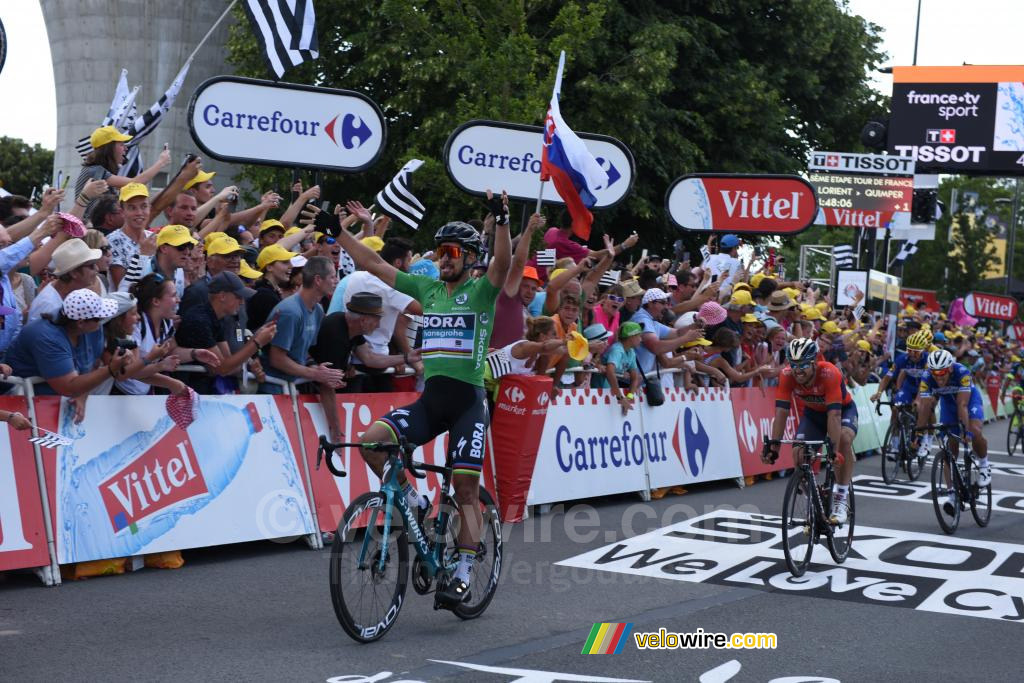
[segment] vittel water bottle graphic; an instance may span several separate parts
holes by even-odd
[[[243,464],[252,437],[264,429],[255,405],[251,402],[241,408],[226,402],[206,399],[199,402],[195,418],[187,430],[187,438],[165,414],[150,431],[138,431],[70,472],[70,480],[61,499],[63,540],[72,561],[130,556],[172,529],[184,516],[196,513],[215,499],[229,486]]]

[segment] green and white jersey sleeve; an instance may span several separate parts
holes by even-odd
[[[444,376],[482,387],[486,355],[493,325],[495,302],[500,290],[492,285],[487,277],[467,280],[449,296],[446,284],[428,277],[397,272],[394,288],[418,300],[423,307],[422,352],[426,379],[436,376]]]

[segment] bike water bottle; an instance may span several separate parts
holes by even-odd
[[[70,473],[70,483],[61,499],[63,544],[72,552],[61,561],[81,561],[133,555],[174,527],[182,516],[197,512],[222,493],[234,478],[242,465],[252,436],[262,430],[262,423],[253,402],[242,408],[220,401],[205,399],[199,402],[195,418],[184,435],[165,414],[150,431],[138,431]]]

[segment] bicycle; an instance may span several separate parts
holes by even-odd
[[[927,455],[918,456],[913,444],[913,431],[916,425],[917,417],[912,405],[878,401],[876,405],[876,413],[881,416],[881,406],[886,405],[891,406],[893,410],[892,416],[882,444],[881,466],[883,479],[886,484],[891,484],[896,481],[900,469],[906,472],[909,481],[916,481],[920,476],[927,461]],[[892,448],[895,439],[896,449]]]
[[[1014,411],[1010,417],[1007,435],[1007,454],[1012,457],[1017,449],[1024,451],[1024,411],[1019,410],[1015,404]]]
[[[362,447],[388,454],[382,472],[380,491],[361,494],[346,509],[332,543],[329,576],[332,603],[339,622],[347,634],[358,642],[367,643],[380,639],[392,628],[403,605],[410,572],[409,539],[411,533],[416,555],[411,567],[413,589],[422,596],[446,585],[458,563],[455,545],[460,521],[458,505],[449,494],[453,469],[450,454],[444,466],[412,461],[414,447],[402,437],[399,442],[333,443],[321,435],[317,455],[317,470],[324,459],[333,476],[345,477],[345,471],[335,466],[333,460],[336,450],[345,447]],[[466,620],[479,617],[493,600],[500,575],[503,546],[500,515],[490,492],[480,486],[480,501],[483,523],[469,599],[451,609],[458,618]],[[417,518],[417,511],[410,508],[400,487],[398,476],[404,469],[421,480],[431,471],[442,475],[441,503],[431,528]],[[435,601],[434,609],[443,608]]]
[[[831,440],[772,440],[765,436],[764,441],[766,445],[792,444],[795,453],[798,447],[803,454],[803,458],[789,481],[784,495],[782,519],[783,548],[787,566],[794,577],[801,577],[808,568],[814,548],[822,536],[826,537],[829,552],[836,563],[842,564],[850,552],[854,535],[855,509],[854,488],[851,482],[847,496],[849,511],[847,522],[842,525],[834,525],[829,521],[832,504],[832,489],[835,482],[834,463],[843,456],[835,452]],[[816,478],[811,465],[817,461],[821,463],[819,473],[822,477],[820,484]],[[837,534],[840,529],[845,533]]]
[[[976,480],[977,460],[969,441],[956,433],[962,430],[960,425],[937,424],[929,427],[916,428],[918,432],[934,430],[939,432],[940,447],[933,462],[931,481],[932,498],[935,514],[941,528],[947,534],[953,534],[958,526],[961,511],[969,506],[978,527],[985,527],[990,522],[992,497],[990,484],[982,490]],[[953,494],[953,514],[947,514],[943,508],[949,493]],[[957,455],[962,446],[964,454],[962,465]],[[945,482],[952,481],[952,488]]]

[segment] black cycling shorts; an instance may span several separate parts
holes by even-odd
[[[795,439],[813,441],[826,439],[827,433],[828,411],[816,411],[805,409],[796,431]],[[841,409],[841,427],[849,429],[856,435],[858,428],[858,414],[855,403],[852,401]]]
[[[392,411],[378,420],[389,428],[397,439],[398,435],[404,436],[411,444],[422,445],[448,431],[448,458],[452,461],[454,472],[479,476],[482,470],[485,447],[486,430],[489,424],[489,412],[484,388],[447,377],[434,376],[426,380],[424,391],[418,400],[407,406]]]

